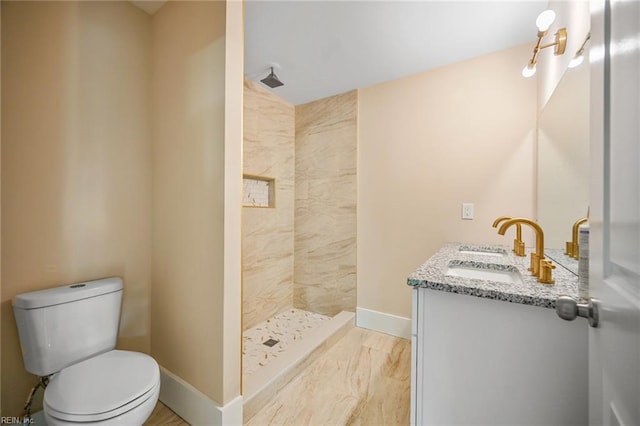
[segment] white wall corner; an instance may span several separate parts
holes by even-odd
[[[356,326],[388,334],[393,336],[407,339],[411,339],[411,319],[390,314],[358,307],[356,310]]]
[[[169,371],[160,366],[161,382],[160,394],[159,399],[172,410],[187,422],[194,426],[224,425],[235,426],[241,426],[243,423],[242,395],[238,396],[222,407],[194,387]]]

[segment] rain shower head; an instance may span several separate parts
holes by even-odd
[[[271,88],[274,88],[285,85],[278,78],[273,71],[273,67],[271,67],[271,70],[269,75],[260,81],[264,84]]]

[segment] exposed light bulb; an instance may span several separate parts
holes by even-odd
[[[536,72],[536,68],[535,64],[529,64],[523,68],[522,72],[522,76],[526,78],[532,77]]]
[[[580,54],[573,57],[568,65],[569,68],[573,68],[577,67],[582,64],[584,60],[584,55],[582,54]]]
[[[539,14],[536,20],[536,26],[540,32],[546,32],[554,21],[556,17],[556,13],[552,10],[548,9]]]

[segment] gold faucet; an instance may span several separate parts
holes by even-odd
[[[525,256],[525,244],[522,239],[522,233],[521,224],[517,222],[516,227],[516,239],[514,239],[514,246],[513,250],[517,256],[521,256],[521,257]],[[512,219],[512,217],[502,216],[495,219],[492,225],[495,229],[499,223],[503,221]]]
[[[554,282],[552,275],[552,271],[555,267],[550,260],[542,259],[544,260],[540,260],[540,265],[539,282],[546,284],[553,284]]]
[[[536,248],[535,253],[531,253],[531,261],[529,269],[533,275],[537,276],[539,281],[546,284],[553,284],[552,270],[555,266],[549,261],[544,258],[544,234],[542,228],[535,222],[529,219],[523,218],[513,218],[505,221],[498,230],[499,235],[504,235],[507,229],[514,224],[524,224],[528,225],[534,229],[536,236]]]
[[[566,241],[566,250],[565,254],[574,258],[577,259],[579,258],[579,251],[578,236],[579,226],[584,223],[588,221],[588,217],[583,217],[585,218],[580,219],[574,223],[572,230],[572,242]]]

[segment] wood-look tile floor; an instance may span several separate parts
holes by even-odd
[[[159,400],[151,415],[144,425],[147,426],[166,425],[189,426],[189,424],[182,419],[165,405],[161,402]]]
[[[410,341],[359,328],[354,328],[289,384],[251,419],[245,422],[245,426],[288,425],[322,425],[332,426],[353,425],[379,426],[408,425],[410,420],[410,366],[411,352]],[[145,425],[189,425],[160,402]]]
[[[410,370],[411,348],[410,341],[355,327],[288,385],[250,420],[244,423],[248,426],[282,425],[408,425],[410,421]]]

